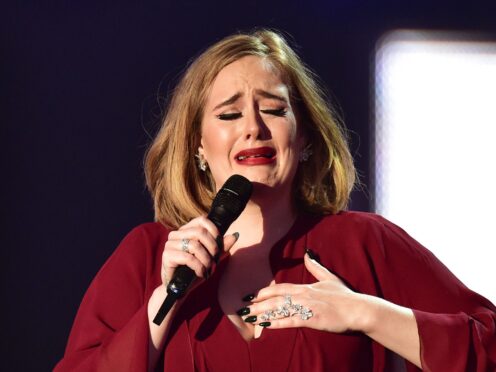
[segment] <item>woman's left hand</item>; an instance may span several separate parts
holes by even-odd
[[[274,329],[280,328],[307,327],[319,330],[337,333],[349,331],[360,331],[379,343],[421,368],[419,333],[415,317],[411,309],[397,305],[380,298],[369,295],[357,293],[348,288],[340,279],[314,260],[310,259],[309,255],[305,254],[304,261],[306,268],[318,281],[312,284],[300,285],[287,283],[274,285],[261,289],[253,300],[253,304],[249,306],[250,311],[248,316],[257,316],[256,324]],[[289,309],[293,316],[289,316],[277,311],[285,307]],[[268,314],[270,319],[264,319]]]
[[[362,295],[351,290],[339,278],[317,262],[305,254],[304,263],[307,269],[318,281],[312,284],[303,285],[286,283],[273,285],[260,290],[252,301],[249,316],[257,316],[256,324],[264,326],[270,326],[270,329],[300,327],[307,327],[320,330],[339,333],[347,331],[363,330],[359,325],[363,321],[360,303],[363,303]],[[297,313],[291,316],[285,316],[281,310],[285,308],[291,313]],[[298,305],[303,306],[298,312]],[[312,312],[308,318],[308,310]],[[305,312],[305,308],[307,316],[301,315]]]

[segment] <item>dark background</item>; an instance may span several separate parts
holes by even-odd
[[[405,1],[328,0],[303,2],[294,0],[237,2],[151,1],[145,6],[127,0],[114,5],[93,2],[65,2],[40,4],[22,1],[0,5],[0,45],[1,231],[0,239],[1,255],[1,369],[7,371],[49,371],[61,357],[79,303],[92,278],[125,234],[136,225],[153,219],[150,199],[146,191],[142,174],[142,157],[160,118],[162,101],[189,60],[210,44],[238,30],[249,30],[256,26],[272,27],[285,31],[293,37],[304,60],[317,72],[328,87],[351,133],[351,147],[366,189],[353,193],[352,209],[370,210],[373,206],[370,166],[372,117],[370,85],[373,51],[378,38],[386,31],[398,28],[415,28],[439,30],[463,30],[493,34],[496,30],[496,1],[439,1],[427,0]]]

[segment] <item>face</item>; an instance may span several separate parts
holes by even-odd
[[[246,56],[228,65],[220,71],[213,83],[207,98],[202,121],[200,153],[206,160],[218,189],[233,174],[243,175],[251,181],[263,184],[271,188],[290,190],[298,164],[298,157],[304,145],[304,137],[301,130],[298,126],[294,111],[290,101],[288,87],[284,82],[280,73],[269,60],[254,56]]]

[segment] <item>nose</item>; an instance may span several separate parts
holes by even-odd
[[[263,140],[270,139],[270,131],[268,127],[257,109],[253,109],[248,115],[246,115],[245,131],[244,135],[246,140]]]

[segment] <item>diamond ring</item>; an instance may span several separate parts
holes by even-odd
[[[293,303],[290,295],[284,295],[284,304],[276,309],[267,311],[260,317],[264,321],[284,317],[290,317],[299,315],[302,320],[306,320],[310,319],[313,315],[312,310],[301,305],[296,303]]]
[[[181,242],[181,249],[183,252],[190,253],[189,248],[189,241],[191,240],[187,239],[182,239]]]

